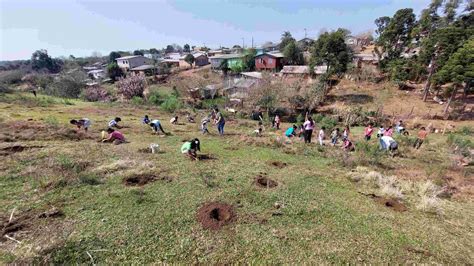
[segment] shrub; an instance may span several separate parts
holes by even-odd
[[[134,96],[131,100],[132,104],[140,106],[144,104],[144,99],[138,96]]]
[[[368,142],[364,141],[358,141],[360,142],[356,142],[355,147],[356,145],[356,150],[355,155],[359,164],[365,166],[375,164],[379,164],[383,153],[384,152],[379,149],[378,145],[372,145]]]
[[[0,83],[6,84],[9,85],[17,84],[21,83],[22,79],[24,75],[24,72],[20,70],[12,70],[8,71],[5,71],[0,73]]]
[[[91,86],[84,90],[83,97],[85,100],[93,102],[98,101],[108,101],[110,100],[110,96],[108,91],[102,87],[100,86]]]
[[[145,89],[146,85],[146,81],[145,76],[141,75],[135,75],[125,78],[119,78],[119,80],[117,84],[118,93],[128,100],[133,98],[135,96],[143,97],[143,93]]]
[[[429,180],[424,183],[418,184],[418,194],[420,197],[420,201],[417,206],[418,209],[425,212],[434,213],[440,213],[442,209],[441,208],[441,202],[438,196],[442,193],[442,189],[433,183]]]
[[[148,96],[148,103],[155,105],[159,105],[163,103],[163,100],[161,95],[158,90],[152,90]]]
[[[85,87],[85,81],[87,78],[86,74],[80,71],[74,71],[76,72],[61,75],[56,81],[54,81],[52,85],[46,88],[44,88],[46,93],[52,95],[60,97],[69,98],[78,98]]]
[[[175,111],[180,108],[181,108],[182,105],[179,99],[175,96],[168,96],[161,105],[161,108],[171,113]]]
[[[470,136],[465,136],[452,133],[448,135],[447,142],[451,147],[454,151],[455,153],[460,154],[464,156],[469,157],[471,153],[470,154],[470,150],[474,149],[474,144],[469,137]]]

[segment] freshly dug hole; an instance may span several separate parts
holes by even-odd
[[[43,148],[43,146],[29,146],[15,145],[13,146],[7,147],[0,149],[0,156],[6,156],[15,153],[19,152],[23,152],[25,150],[36,148]]]
[[[277,186],[278,186],[278,184],[277,182],[262,175],[257,175],[255,178],[255,182],[254,182],[258,187],[267,188],[273,188]]]
[[[395,199],[386,198],[384,197],[378,196],[372,193],[368,194],[366,194],[359,192],[361,194],[369,197],[373,199],[374,199],[374,201],[386,207],[398,212],[403,212],[407,210],[407,207],[402,203]]]
[[[197,220],[200,222],[204,229],[215,230],[221,229],[225,225],[232,223],[236,220],[236,216],[234,211],[233,206],[225,203],[215,202],[210,202],[212,203],[207,203],[198,209],[197,216]]]
[[[5,217],[1,222],[1,236],[4,236],[8,234],[13,234],[18,233],[29,228],[36,228],[37,220],[40,219],[56,218],[64,216],[64,214],[61,210],[53,208],[53,209],[39,213],[35,213],[34,211],[27,211],[20,214],[15,214],[14,212],[13,219],[9,222],[9,217]],[[2,238],[3,241],[7,238]]]
[[[287,165],[288,164],[280,161],[273,161],[268,163],[273,166],[281,169],[282,168],[286,167]]]
[[[174,178],[170,176],[158,176],[151,174],[139,174],[141,175],[137,175],[126,177],[123,180],[123,184],[126,186],[143,186],[149,183],[153,182],[157,180],[163,180],[169,182],[171,182]]]

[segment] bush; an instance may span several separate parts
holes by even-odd
[[[161,108],[171,113],[176,111],[177,109],[181,108],[182,105],[179,99],[175,96],[168,96],[161,105]]]
[[[5,71],[0,73],[0,83],[6,84],[9,85],[17,84],[21,83],[22,79],[24,75],[24,72],[20,70],[12,70],[8,71]]]
[[[110,96],[108,91],[102,87],[100,86],[92,86],[85,89],[83,94],[83,98],[88,101],[92,102],[99,101],[108,101],[110,100]]]
[[[133,98],[135,96],[143,97],[143,93],[145,89],[146,85],[146,81],[145,76],[141,75],[135,75],[125,78],[119,78],[119,80],[117,84],[118,93],[128,100]]]
[[[466,157],[472,156],[470,150],[474,149],[474,144],[471,140],[468,134],[467,138],[466,136],[451,133],[451,134],[448,135],[447,142],[451,147],[454,151],[455,153],[460,154]]]
[[[144,99],[138,96],[134,96],[131,100],[132,104],[135,105],[140,106],[144,104]]]
[[[164,102],[163,101],[161,94],[157,90],[152,90],[148,96],[148,103],[155,105],[160,105]]]
[[[356,148],[355,146],[355,157],[357,158],[358,164],[365,166],[370,165],[375,165],[380,163],[381,158],[384,153],[382,150],[380,150],[378,145],[374,145],[366,141],[360,141],[355,143]]]
[[[78,98],[85,87],[86,86],[85,81],[87,78],[86,74],[80,71],[76,71],[68,74],[64,74],[57,79],[50,87],[44,88],[46,94],[67,98]]]

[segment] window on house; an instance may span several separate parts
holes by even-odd
[[[272,64],[273,63],[273,59],[271,58],[269,58],[268,61],[269,64]]]

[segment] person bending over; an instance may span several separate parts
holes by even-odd
[[[182,145],[181,149],[181,153],[187,155],[190,159],[194,160],[198,160],[197,153],[197,151],[200,151],[200,142],[198,138],[195,138],[195,139],[188,141],[187,141]]]
[[[91,123],[91,121],[87,118],[81,118],[83,119],[76,120],[74,119],[70,120],[70,123],[74,125],[79,129],[83,128],[85,132],[87,132],[89,127],[90,127]]]
[[[122,143],[125,143],[125,139],[123,134],[117,130],[115,130],[112,128],[108,128],[107,131],[108,135],[109,134],[107,138],[102,140],[102,142],[108,142],[118,145]]]
[[[160,121],[155,119],[156,120],[152,120],[149,124],[149,125],[152,129],[153,132],[157,134],[158,134],[160,130],[162,133],[166,135],[166,132],[164,131]]]

